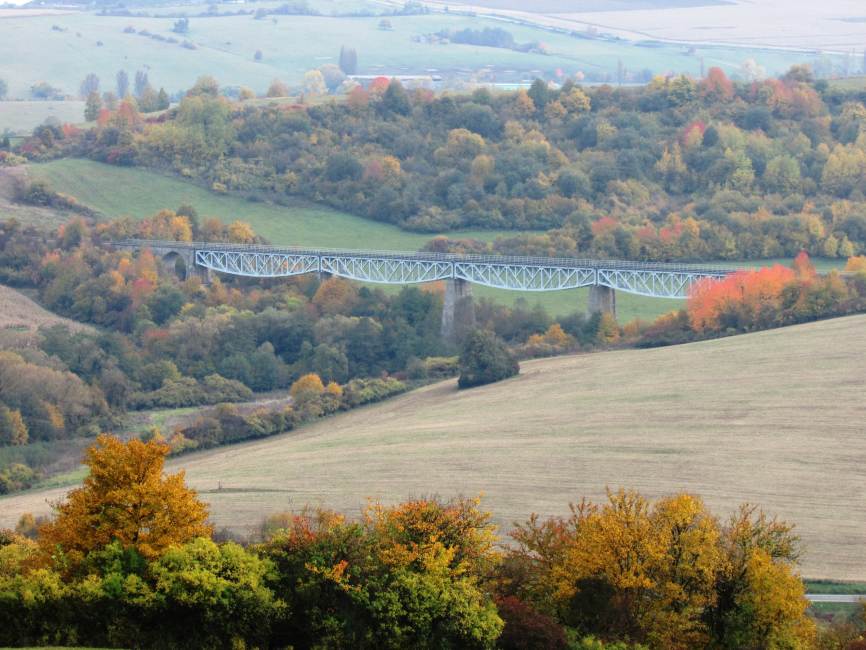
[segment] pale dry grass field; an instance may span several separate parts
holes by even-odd
[[[805,576],[853,580],[866,578],[866,482],[862,481],[866,457],[866,316],[858,316],[677,347],[580,355],[525,363],[519,377],[494,385],[458,392],[454,380],[436,384],[378,405],[330,418],[291,434],[182,457],[170,463],[172,469],[186,469],[188,482],[210,503],[214,523],[244,534],[253,531],[264,515],[309,504],[324,505],[357,515],[368,497],[390,502],[422,495],[482,495],[503,531],[532,512],[566,515],[569,502],[585,497],[603,498],[605,487],[634,487],[652,498],[684,490],[702,495],[714,512],[725,517],[741,502],[752,502],[796,524],[806,546],[802,569]],[[63,490],[30,493],[0,500],[0,526],[13,524],[23,511],[45,512],[47,500],[60,498]]]
[[[7,286],[0,285],[0,330],[8,329],[35,332],[41,326],[60,324],[66,325],[73,331],[95,331],[92,327],[85,324],[61,317],[43,308],[27,296]]]

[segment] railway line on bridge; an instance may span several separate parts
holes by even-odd
[[[311,273],[326,274],[364,282],[399,285],[440,281],[446,281],[442,334],[452,339],[460,320],[475,320],[471,305],[471,284],[503,289],[530,292],[553,291],[586,287],[590,289],[589,308],[591,312],[616,312],[615,292],[620,291],[654,298],[685,298],[693,284],[706,279],[717,280],[733,273],[735,269],[699,265],[563,258],[449,254],[418,252],[348,250],[152,240],[123,240],[112,243],[117,248],[132,250],[150,249],[166,266],[174,268],[181,260],[186,273],[196,275],[207,283],[211,272],[254,278],[281,278]]]

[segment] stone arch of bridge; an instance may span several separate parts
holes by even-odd
[[[190,271],[187,260],[183,255],[176,251],[171,251],[161,256],[161,264],[166,272],[175,276],[181,280],[185,280],[188,276]]]

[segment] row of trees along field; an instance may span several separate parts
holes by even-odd
[[[582,88],[569,82],[555,90],[538,80],[529,91],[496,94],[482,88],[470,94],[436,96],[425,90],[406,91],[398,82],[380,78],[368,89],[356,88],[342,101],[315,105],[253,106],[221,98],[216,80],[203,77],[170,113],[145,121],[129,99],[113,111],[103,110],[94,129],[40,129],[18,148],[18,153],[35,160],[72,155],[172,171],[216,190],[279,200],[297,194],[360,215],[417,230],[440,231],[463,227],[541,229],[548,233],[503,239],[491,245],[463,243],[500,252],[654,259],[753,259],[794,255],[802,249],[816,256],[846,257],[866,251],[866,110],[863,93],[836,89],[812,78],[808,68],[794,67],[784,78],[737,84],[713,67],[705,79],[659,78],[641,88]]]
[[[206,505],[185,485],[183,474],[163,474],[167,445],[101,436],[87,454],[88,478],[54,507],[54,517],[40,522],[25,514],[15,531],[0,531],[0,644],[82,644],[121,647],[469,648],[607,650],[730,648],[859,648],[857,625],[818,626],[807,616],[803,585],[795,570],[800,547],[791,526],[746,504],[722,522],[695,496],[680,493],[651,503],[635,491],[610,492],[603,503],[579,502],[568,517],[544,519],[534,516],[511,531],[511,545],[503,546],[478,499],[420,499],[393,506],[371,503],[357,521],[320,508],[273,515],[264,521],[258,541],[242,545],[212,534]]]

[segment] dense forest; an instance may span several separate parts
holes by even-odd
[[[253,105],[225,100],[213,78],[201,78],[175,109],[144,120],[130,99],[100,113],[95,129],[42,126],[14,154],[37,160],[75,154],[116,164],[147,166],[197,180],[213,190],[278,201],[298,195],[364,216],[420,231],[439,232],[468,227],[543,230],[547,233],[502,239],[492,245],[475,242],[437,242],[442,248],[492,248],[498,252],[668,260],[755,259],[796,255],[802,249],[821,257],[846,257],[866,251],[866,111],[863,93],[833,89],[824,81],[814,81],[808,68],[795,67],[783,78],[751,83],[734,83],[713,67],[705,79],[658,78],[641,88],[581,87],[568,82],[557,90],[538,80],[528,92],[494,93],[482,88],[464,96],[405,90],[398,82],[380,78],[367,89],[354,88],[344,101],[313,105]]]

